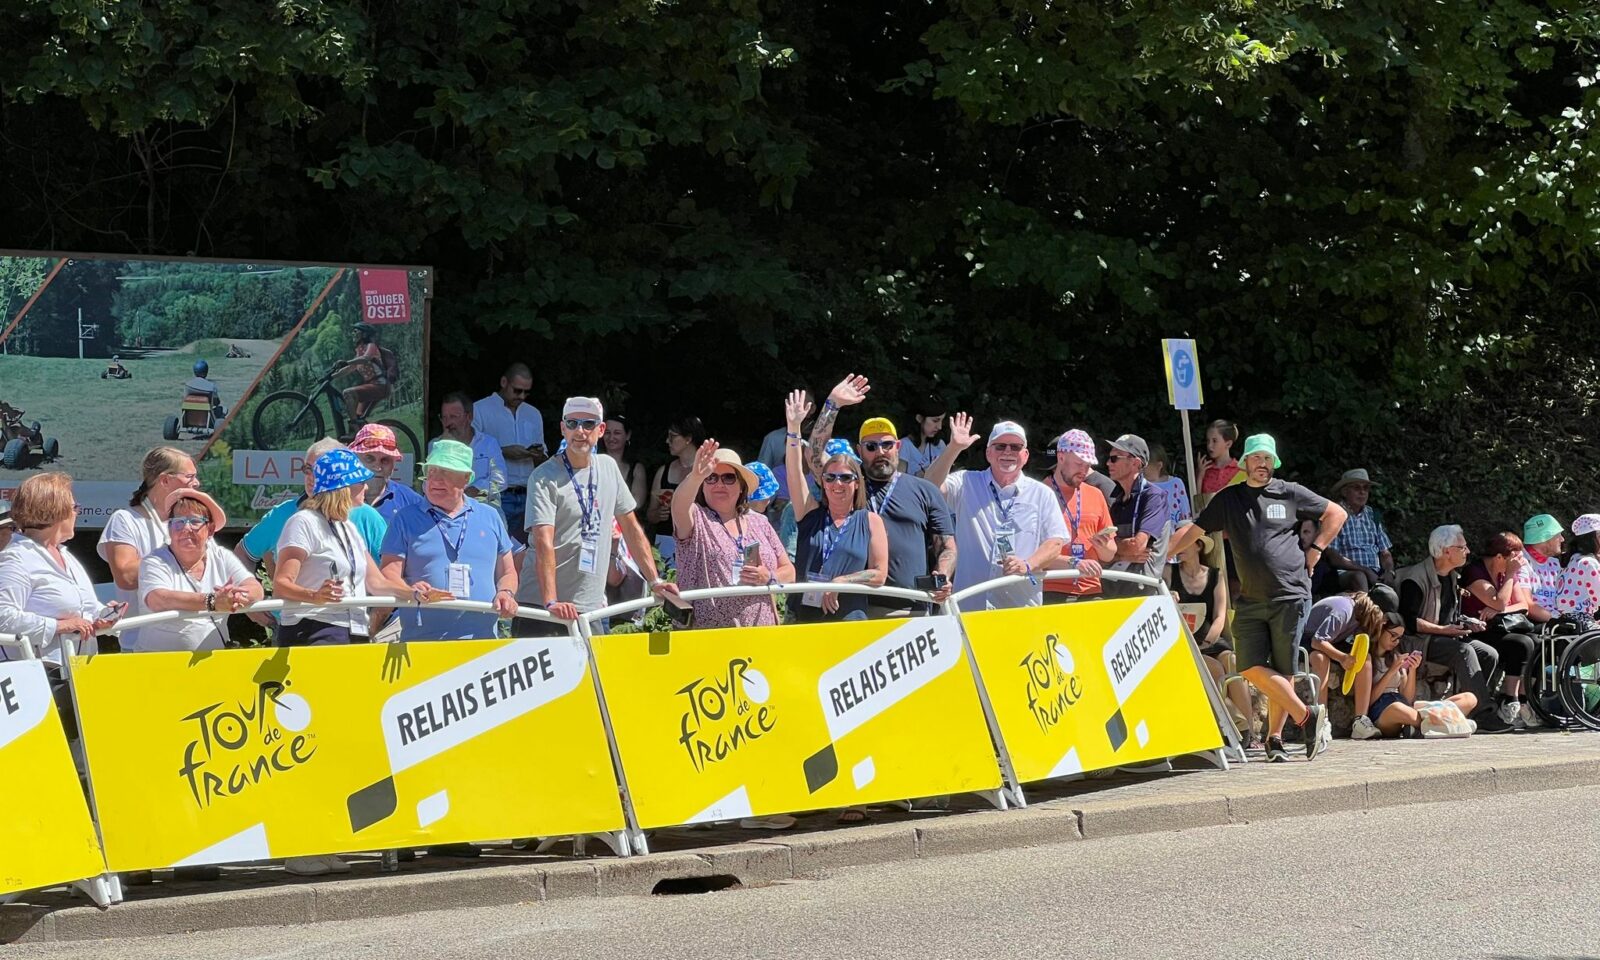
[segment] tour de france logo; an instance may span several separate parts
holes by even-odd
[[[709,765],[725,760],[746,745],[760,739],[774,729],[777,721],[775,708],[767,704],[770,694],[770,684],[748,658],[732,658],[723,671],[694,680],[676,693],[685,699],[678,741],[687,752],[695,770],[702,773]]]
[[[258,683],[251,694],[236,700],[221,700],[184,716],[183,722],[190,725],[191,739],[184,748],[179,776],[184,779],[198,808],[208,808],[216,802],[242,794],[257,785],[286,774],[310,761],[316,752],[316,733],[306,731],[313,717],[309,702],[297,694],[285,692],[285,684],[275,681]]]
[[[1082,682],[1074,671],[1075,665],[1071,653],[1054,633],[1045,636],[1039,648],[1028,652],[1019,664],[1026,675],[1026,700],[1030,712],[1039,726],[1041,733],[1046,733],[1063,719],[1067,713],[1083,696]]]

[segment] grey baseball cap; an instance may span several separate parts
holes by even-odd
[[[1149,463],[1149,448],[1144,439],[1136,435],[1130,434],[1123,434],[1111,442],[1111,447],[1128,453],[1146,463]]]

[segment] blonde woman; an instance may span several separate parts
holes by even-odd
[[[128,616],[148,612],[140,606],[138,585],[142,559],[170,543],[163,506],[174,491],[185,489],[198,489],[199,483],[196,466],[188,454],[174,447],[164,446],[148,450],[141,464],[141,482],[130,499],[128,507],[117,511],[110,517],[98,543],[97,553],[109,566],[119,599],[128,605]],[[140,650],[139,630],[128,630],[119,637],[120,647],[125,651]]]
[[[273,579],[274,597],[285,601],[328,605],[350,596],[382,596],[411,599],[414,592],[405,584],[389,580],[373,561],[356,526],[349,519],[352,510],[364,501],[365,484],[373,475],[353,452],[340,448],[325,453],[314,463],[312,492],[300,509],[287,521],[276,545],[277,563]],[[275,641],[278,646],[341,644],[369,634],[368,610],[321,606],[283,610]]]

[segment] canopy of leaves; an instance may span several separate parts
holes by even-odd
[[[171,0],[158,4],[20,0],[0,35],[0,247],[430,264],[440,269],[433,319],[433,388],[487,391],[508,356],[531,362],[544,400],[597,390],[654,436],[673,413],[697,412],[720,438],[747,446],[779,421],[783,388],[825,389],[848,369],[873,376],[875,408],[903,416],[927,402],[1022,418],[1042,436],[1076,424],[1108,436],[1131,429],[1179,446],[1160,380],[1159,339],[1198,338],[1210,415],[1281,434],[1289,474],[1322,483],[1357,463],[1376,470],[1405,535],[1467,508],[1485,526],[1541,507],[1567,513],[1587,505],[1580,464],[1551,458],[1593,432],[1594,363],[1583,348],[1595,331],[1591,266],[1597,233],[1596,88],[1600,9],[1585,0],[1461,0],[1427,5],[1378,0],[966,0],[929,4],[507,0],[373,4],[336,0]]]

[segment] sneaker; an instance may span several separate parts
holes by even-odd
[[[1322,726],[1326,718],[1326,709],[1319,705],[1309,706],[1309,712],[1305,722],[1302,726],[1307,760],[1312,760],[1323,750],[1324,744],[1321,733]]]
[[[1527,701],[1521,703],[1519,714],[1522,724],[1525,729],[1537,729],[1545,726],[1544,722]]]
[[[351,872],[351,867],[341,857],[334,855],[321,857],[327,868],[327,872],[335,874],[347,874]]]
[[[1518,724],[1520,702],[1511,700],[1506,700],[1500,704],[1496,711],[1498,717],[1511,729],[1516,729]]]
[[[1498,710],[1485,710],[1473,718],[1477,724],[1477,732],[1489,734],[1509,732],[1512,728],[1510,724],[1500,717]]]
[[[741,829],[752,830],[782,830],[792,828],[798,821],[793,815],[779,814],[762,817],[750,817],[739,819],[738,824]]]
[[[1356,740],[1366,740],[1380,737],[1381,733],[1371,719],[1364,714],[1355,718],[1352,726],[1351,739]]]
[[[1289,757],[1281,738],[1269,737],[1267,741],[1266,751],[1267,761],[1271,763],[1283,763],[1288,761]]]
[[[285,860],[283,866],[286,872],[298,876],[320,876],[333,872],[324,857],[292,857]]]

